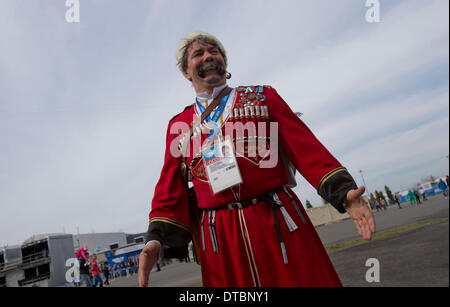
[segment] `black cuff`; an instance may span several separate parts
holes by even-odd
[[[327,179],[321,184],[320,191],[318,191],[319,195],[327,201],[334,207],[336,208],[339,213],[346,213],[344,206],[346,200],[347,194],[350,190],[357,189],[357,185],[351,175],[346,171],[342,170]]]
[[[182,228],[178,227],[166,222],[155,221],[150,223],[148,229],[146,237],[146,242],[153,240],[159,241],[164,249],[164,258],[178,258],[180,259],[188,257],[188,244],[191,240],[191,233]]]

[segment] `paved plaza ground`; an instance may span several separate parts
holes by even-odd
[[[403,209],[393,206],[384,211],[374,213],[377,225],[377,233],[391,231],[389,235],[367,243],[354,245],[328,253],[344,285],[349,287],[360,286],[364,287],[409,286],[415,287],[424,286],[449,286],[449,201],[440,196],[436,196],[426,201],[423,205],[413,206],[403,203]],[[159,272],[152,271],[150,287],[181,287],[201,284],[200,266],[194,263],[184,263],[174,260],[172,264],[166,266]],[[352,220],[346,220],[341,222],[317,228],[318,233],[327,248],[338,244],[351,242],[358,239],[358,234]],[[365,263],[370,257],[379,260],[380,270],[380,283],[367,283],[366,278],[366,273],[369,269]],[[138,285],[137,275],[116,279],[111,282],[111,287],[134,287]],[[401,228],[408,225],[412,225],[411,229],[407,230]]]

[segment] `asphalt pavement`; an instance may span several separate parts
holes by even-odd
[[[440,218],[448,218],[449,201],[440,195],[433,197],[431,197],[421,205],[412,206],[407,203],[402,203],[402,209],[399,209],[397,205],[393,206],[389,206],[387,210],[375,211],[374,214],[377,231],[378,233],[395,228],[416,223],[424,220]],[[328,246],[357,239],[359,236],[355,226],[352,220],[348,219],[341,222],[330,224],[316,228],[317,231],[324,245]]]
[[[351,287],[429,287],[434,286],[449,287],[449,225],[447,221],[418,228],[367,243],[331,253],[330,257],[344,286]],[[365,264],[370,259],[377,259],[379,267],[379,281],[367,282],[366,278],[367,272],[374,267],[373,263]],[[369,271],[369,281],[371,275]]]
[[[374,213],[377,226],[378,233],[427,220],[439,219],[439,222],[395,234],[363,244],[350,247],[330,253],[330,257],[344,286],[351,287],[359,286],[364,287],[387,287],[391,286],[402,287],[440,286],[449,287],[449,201],[441,196],[435,196],[421,205],[411,206],[407,204],[402,204],[403,210],[394,205],[386,210]],[[181,263],[176,259],[172,264],[165,266],[160,272],[152,271],[150,287],[181,287],[201,284],[201,275],[200,266],[193,262],[189,263]],[[360,238],[351,219],[340,222],[318,227],[317,232],[326,247]],[[116,279],[111,282],[111,287],[134,287],[138,285],[137,275]],[[367,282],[366,275],[374,276],[372,271],[379,266],[379,281]],[[365,266],[368,259],[373,259],[377,260],[377,266]]]

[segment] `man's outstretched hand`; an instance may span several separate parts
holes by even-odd
[[[361,187],[356,190],[352,190],[347,193],[347,197],[346,204],[345,208],[347,212],[353,220],[357,228],[359,233],[364,240],[371,240],[372,236],[376,231],[376,227],[374,217],[370,209],[366,203],[361,197],[365,191],[365,187]]]
[[[141,253],[139,257],[139,269],[138,273],[139,277],[139,283],[140,287],[147,287],[149,278],[150,272],[154,265],[157,261],[159,257],[160,249],[160,244],[156,242],[149,242],[144,248]]]

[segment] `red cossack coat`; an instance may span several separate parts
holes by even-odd
[[[243,183],[213,196],[205,171],[202,158],[194,143],[196,139],[191,141],[190,152],[187,162],[198,203],[201,238],[199,255],[204,286],[244,287],[299,286],[342,286],[339,278],[315,230],[297,196],[287,186],[289,179],[286,164],[282,160],[282,155],[317,189],[319,194],[333,205],[341,213],[345,212],[343,205],[347,192],[356,188],[355,182],[346,170],[316,138],[308,128],[289,107],[272,87],[264,86],[237,87],[230,97],[234,97],[232,109],[242,109],[242,117],[233,115],[241,113],[232,111],[230,116],[224,120],[223,133],[233,139],[235,144],[244,143],[244,151],[235,152]],[[192,121],[200,116],[193,104],[171,120],[167,131],[165,161],[153,198],[147,240],[158,240],[163,244],[165,257],[185,257],[193,228],[189,215],[188,195],[187,186],[181,175],[180,165],[182,160],[179,154],[178,146]],[[226,125],[253,122],[256,129],[248,129],[242,133],[226,130]],[[281,201],[283,208],[260,199],[269,192],[275,192]],[[261,154],[249,141],[256,139],[267,147],[276,146],[269,154]],[[223,207],[233,202],[254,200],[252,205],[243,208],[229,209]],[[278,133],[269,135],[269,122],[277,123]],[[204,140],[208,133],[197,136],[197,143]],[[255,138],[255,134],[261,136],[266,124],[266,137]],[[269,169],[260,166],[274,160]],[[275,139],[279,143],[273,146]],[[281,241],[285,249],[284,256]]]

